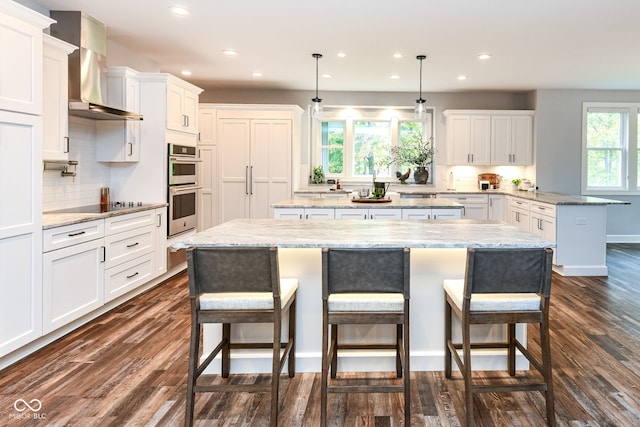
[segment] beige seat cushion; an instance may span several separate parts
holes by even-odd
[[[529,311],[540,310],[541,299],[539,295],[535,293],[490,293],[488,294],[472,294],[470,306],[470,311]],[[462,309],[464,294],[464,280],[444,280],[443,285],[445,291],[451,298],[459,309]]]
[[[272,292],[227,292],[223,293],[209,293],[203,294],[199,297],[200,307],[203,310],[266,310],[273,309],[273,296]],[[283,308],[293,296],[298,287],[298,279],[292,278],[282,278],[280,282],[281,302]]]
[[[402,312],[404,309],[404,297],[402,293],[340,293],[338,294],[331,294],[328,299],[328,310],[331,312],[347,312],[351,311],[362,312],[373,312],[377,311],[384,312]]]

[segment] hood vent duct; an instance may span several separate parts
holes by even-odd
[[[69,114],[96,120],[143,120],[142,115],[107,106],[105,102],[107,91],[107,74],[106,55],[107,47],[106,26],[100,22],[82,12],[76,11],[51,11],[50,16],[58,22],[52,24],[50,32],[52,36],[77,46],[78,50],[69,55]]]

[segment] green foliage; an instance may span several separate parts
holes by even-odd
[[[312,179],[314,183],[319,184],[323,182],[324,177],[324,173],[323,169],[321,165],[317,165],[319,166],[314,167],[312,171],[313,174]]]
[[[407,128],[406,131],[401,133],[400,146],[391,148],[390,156],[388,162],[400,166],[428,167],[433,162],[433,158],[435,153],[435,149],[433,137],[424,140],[422,130],[416,126]]]
[[[624,137],[623,123],[626,119],[626,114],[619,112],[588,112],[587,117],[587,186],[592,187],[616,187],[621,185],[622,173],[622,149]]]

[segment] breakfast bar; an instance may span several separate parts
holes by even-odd
[[[468,220],[379,220],[373,221],[351,220],[311,220],[295,221],[280,219],[236,219],[184,238],[172,244],[173,248],[239,246],[278,246],[281,277],[295,277],[299,279],[297,320],[296,369],[301,372],[319,372],[321,352],[321,247],[397,248],[407,247],[411,249],[411,292],[410,311],[411,333],[411,369],[421,371],[442,370],[444,365],[444,308],[442,282],[444,278],[461,279],[464,275],[467,247],[504,248],[531,248],[554,247],[553,243],[535,235],[499,221]],[[383,351],[373,357],[346,353],[340,360],[342,371],[379,371],[393,369],[395,362],[393,353]],[[254,353],[235,352],[232,356],[231,371],[241,373],[270,372],[271,352]],[[371,341],[393,337],[393,328],[385,325],[371,326],[354,326],[343,330],[345,340],[356,338]],[[476,369],[502,369],[506,364],[506,354],[497,350],[480,354],[473,360]],[[231,332],[235,340],[250,340],[270,335],[268,326],[264,324],[264,330],[254,326],[236,328]],[[502,338],[504,331],[502,326],[474,328],[473,338],[489,341]],[[221,333],[219,325],[205,325],[203,348],[207,353],[218,340]],[[522,357],[517,360],[517,369],[528,369],[527,360]],[[517,333],[520,338],[526,339],[526,328],[519,326]],[[215,373],[219,373],[219,365],[214,362],[210,365]]]

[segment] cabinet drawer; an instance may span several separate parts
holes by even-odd
[[[152,279],[152,273],[154,269],[153,260],[153,254],[150,253],[123,263],[115,267],[105,270],[105,293],[104,298],[106,303],[142,285]]]
[[[142,255],[152,252],[154,248],[154,227],[150,225],[145,227],[124,232],[112,235],[105,236],[105,248],[106,255],[105,268],[109,268]]]
[[[104,236],[104,220],[93,221],[48,229],[43,231],[43,252],[47,252],[101,238]]]
[[[513,208],[529,210],[530,208],[530,202],[527,200],[515,198],[511,198],[510,202],[510,206]]]
[[[530,209],[532,213],[537,213],[551,217],[555,218],[556,214],[556,206],[550,204],[538,202],[531,202]]]
[[[148,210],[146,211],[116,216],[105,219],[105,234],[109,235],[126,231],[149,225],[155,225],[156,223],[155,210]]]
[[[439,198],[443,198],[466,204],[479,203],[484,203],[484,204],[488,203],[488,195],[484,194],[444,194],[440,195],[436,196]]]

